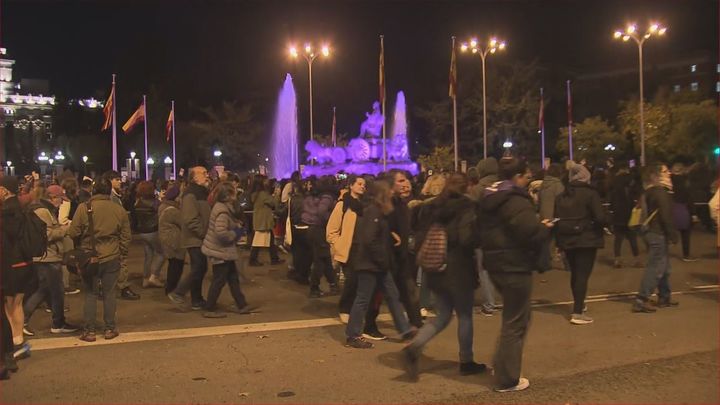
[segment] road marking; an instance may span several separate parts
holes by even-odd
[[[46,338],[29,340],[33,351],[51,350],[69,348],[92,347],[107,345],[176,339],[218,336],[234,334],[251,333],[314,328],[343,325],[338,318],[324,318],[318,319],[272,322],[237,325],[229,325],[206,327],[124,333],[112,340],[104,340],[100,334],[96,342],[90,343],[80,341],[77,336],[57,338]],[[597,302],[627,299],[635,296],[636,292],[588,296],[585,302]],[[717,290],[720,285],[705,285],[693,287],[689,290],[676,292],[672,294],[690,294]],[[565,305],[571,305],[574,301],[562,301],[564,302],[536,303],[532,304],[534,308]],[[377,320],[388,321],[392,319],[390,314],[381,314]]]

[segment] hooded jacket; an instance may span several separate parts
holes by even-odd
[[[556,216],[560,218],[555,227],[557,244],[560,249],[588,248],[604,248],[604,239],[603,228],[608,225],[608,218],[603,208],[599,194],[593,186],[581,181],[571,181],[563,193],[556,200]],[[573,223],[577,225],[581,231],[570,233],[564,233],[563,229],[572,228]],[[563,208],[559,209],[558,202],[563,204]]]
[[[535,270],[544,271],[550,268],[549,257],[549,249],[550,231],[545,225],[541,224],[535,212],[531,197],[525,190],[515,186],[510,181],[506,180],[495,183],[486,189],[485,194],[480,203],[480,232],[481,246],[483,250],[483,266],[490,272],[530,272]]]
[[[373,202],[363,208],[363,215],[358,217],[353,235],[351,248],[349,254],[349,262],[353,271],[362,271],[385,272],[389,271],[391,267],[391,239],[388,221],[386,217]]]
[[[37,204],[32,204],[31,207],[37,216],[45,222],[47,226],[47,233],[48,243],[46,253],[43,257],[39,257],[33,258],[33,262],[52,263],[62,262],[63,258],[64,248],[63,241],[66,235],[68,228],[60,225],[58,218],[51,212],[51,208],[54,212],[55,209],[49,201],[44,200]]]
[[[181,244],[182,248],[200,247],[207,231],[210,213],[210,207],[208,201],[208,190],[204,187],[194,183],[190,183],[184,193],[182,198],[181,207],[182,232],[181,237]]]
[[[476,167],[479,180],[477,184],[471,187],[468,194],[473,201],[478,201],[483,197],[485,188],[489,187],[494,183],[498,181],[498,163],[496,158],[490,157],[480,161]]]
[[[239,227],[239,223],[236,222],[234,213],[230,204],[218,202],[214,204],[210,216],[208,230],[203,241],[201,250],[209,259],[216,261],[234,261],[238,259],[238,250],[235,242],[239,239],[239,233],[235,231]]]
[[[181,231],[182,227],[180,207],[179,201],[162,201],[158,209],[159,215],[159,238],[163,252],[168,258],[184,260],[185,255],[185,249],[181,247]]]
[[[554,207],[557,196],[564,192],[564,186],[560,179],[552,176],[546,175],[543,179],[539,193],[539,213],[540,219],[549,219],[551,220],[556,217]]]
[[[611,179],[609,196],[610,208],[612,211],[612,221],[613,225],[627,227],[632,210],[635,205],[635,201],[639,198],[640,190],[636,184],[631,174],[627,173],[617,174]]]

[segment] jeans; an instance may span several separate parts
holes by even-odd
[[[648,260],[644,275],[638,293],[637,300],[647,301],[657,287],[659,299],[669,299],[671,295],[671,290],[669,281],[669,277],[671,272],[668,249],[668,244],[664,235],[652,232],[645,233],[644,238],[648,246]]]
[[[216,310],[217,301],[222,290],[226,283],[229,284],[230,292],[234,299],[238,309],[241,309],[247,305],[245,297],[240,288],[238,272],[234,261],[228,261],[213,265],[213,276],[211,284],[208,291],[207,300],[205,310],[212,311]]]
[[[138,239],[142,242],[144,249],[144,278],[147,279],[152,275],[159,278],[164,260],[165,259],[159,239],[158,232],[151,233],[141,233],[137,235]]]
[[[478,271],[479,281],[479,291],[481,303],[481,307],[487,311],[491,311],[495,310],[495,304],[494,289],[490,280],[487,270],[485,270],[482,264],[482,249],[475,249],[475,254]]]
[[[639,251],[637,241],[637,236],[635,231],[631,229],[627,226],[621,225],[613,225],[614,241],[614,256],[617,258],[621,256],[622,245],[623,239],[627,239],[630,245],[633,257],[637,257],[639,255]]]
[[[573,314],[583,314],[584,303],[587,293],[588,283],[595,261],[597,250],[596,248],[577,248],[565,250],[565,253],[570,266],[571,276],[571,281],[570,283],[574,301]]]
[[[49,297],[52,311],[52,328],[60,328],[64,326],[66,321],[64,314],[64,291],[62,263],[49,263],[35,262],[32,266],[37,273],[39,281],[39,287],[30,297],[25,300],[24,307],[25,323],[28,323],[33,313],[39,304],[43,302]]]
[[[181,278],[182,273],[184,268],[184,259],[168,258],[167,274],[167,278],[165,288],[165,293],[168,294],[176,289]]]
[[[451,321],[453,311],[456,312],[458,319],[458,326],[457,335],[459,347],[459,358],[461,363],[473,362],[473,327],[472,312],[474,297],[474,291],[470,289],[459,294],[452,294],[445,292],[435,294],[436,311],[437,316],[425,324],[419,329],[418,333],[409,346],[412,351],[420,353],[425,345],[436,335],[446,328]]]
[[[528,330],[531,316],[531,310],[530,299],[532,287],[532,272],[494,272],[489,274],[493,283],[502,296],[503,303],[502,318],[502,325],[494,360],[495,377],[498,388],[508,388],[518,384],[522,366],[522,356],[525,338]]]
[[[342,264],[342,270],[344,274],[344,281],[343,290],[339,300],[339,312],[342,313],[349,314],[352,308],[356,296],[357,288],[357,276],[356,272],[352,270],[350,265],[346,264]]]
[[[361,336],[364,320],[371,300],[377,286],[384,293],[396,328],[399,333],[403,335],[410,331],[411,327],[405,314],[404,309],[399,300],[399,295],[392,277],[386,272],[356,271],[357,283],[357,293],[351,310],[346,332],[347,337],[352,338],[357,338]]]
[[[105,325],[105,330],[112,330],[116,329],[115,317],[116,313],[116,299],[115,292],[118,276],[120,275],[121,259],[116,259],[104,263],[100,263],[98,273],[95,277],[83,279],[85,294],[84,312],[85,330],[94,332],[96,328],[97,304],[97,292],[96,287],[99,280],[102,284],[103,288],[103,317]]]
[[[184,296],[188,290],[190,291],[192,304],[201,304],[204,300],[202,294],[202,283],[207,271],[207,258],[201,251],[201,247],[189,247],[187,249],[190,259],[190,274],[184,279],[179,282],[177,287],[174,292],[180,296]]]

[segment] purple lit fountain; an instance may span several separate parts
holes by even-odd
[[[340,171],[357,174],[377,174],[383,171],[382,155],[383,145],[382,133],[383,119],[379,102],[374,102],[372,113],[366,113],[367,119],[362,123],[359,136],[350,140],[347,147],[326,147],[314,141],[306,142],[305,149],[309,154],[308,161],[315,160],[316,164],[311,166],[305,166],[303,175],[334,175]],[[400,169],[409,171],[413,174],[418,174],[418,165],[410,160],[407,141],[407,132],[406,109],[404,93],[400,91],[397,95],[393,124],[390,138],[386,140],[387,170]]]
[[[280,179],[290,177],[292,172],[298,170],[299,166],[298,152],[297,119],[297,113],[296,96],[291,75],[287,74],[284,84],[279,94],[275,122],[273,130],[271,155],[272,159],[271,166],[271,173],[272,177]]]

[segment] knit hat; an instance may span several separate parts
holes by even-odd
[[[164,195],[164,200],[167,201],[175,200],[178,196],[180,194],[180,190],[178,186],[175,186],[168,188]]]
[[[66,201],[69,201],[65,193],[65,191],[61,186],[57,185],[50,185],[47,189],[47,193],[50,198],[59,197]]]
[[[0,176],[0,187],[2,187],[14,194],[17,194],[19,189],[19,182],[16,176]]]
[[[572,181],[578,181],[586,183],[590,183],[591,177],[590,173],[584,165],[578,164],[573,164],[569,170],[569,179],[572,183]]]

